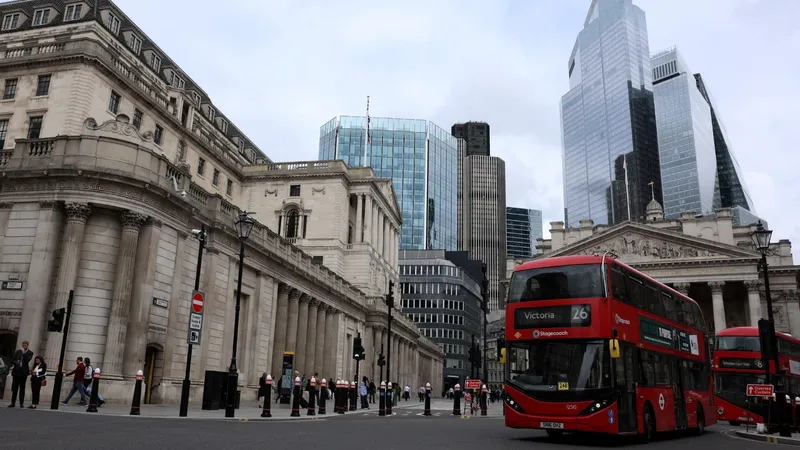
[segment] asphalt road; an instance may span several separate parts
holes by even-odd
[[[440,448],[467,450],[527,450],[576,449],[597,447],[606,448],[639,446],[596,438],[571,439],[555,442],[539,431],[506,429],[501,418],[459,419],[445,416],[428,418],[411,415],[383,419],[378,417],[354,415],[322,420],[304,421],[240,422],[236,421],[132,418],[0,408],[0,447],[7,449],[75,448],[88,449],[183,449],[214,448],[238,449],[263,448],[267,445],[270,450],[302,450],[306,449],[347,450],[378,450]],[[683,450],[724,448],[728,450],[758,450],[769,445],[734,438],[725,434],[726,427],[714,426],[702,437],[669,437],[648,446],[648,450],[673,449],[678,446]]]

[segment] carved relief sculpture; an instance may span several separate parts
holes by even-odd
[[[85,128],[95,131],[106,131],[131,137],[136,137],[144,142],[153,141],[154,136],[152,131],[141,133],[137,128],[130,124],[128,116],[124,114],[119,114],[117,118],[108,120],[99,125],[94,118],[87,118],[84,122]]]
[[[312,196],[316,194],[320,194],[325,195],[325,187],[320,188],[312,187]]]
[[[264,195],[265,197],[270,196],[278,197],[277,196],[278,189],[272,189],[267,188],[266,190],[265,188],[265,193]]]
[[[607,251],[614,253],[621,256],[628,255],[651,257],[658,259],[672,259],[720,256],[716,253],[708,250],[695,248],[661,240],[643,236],[635,233],[627,233],[610,241],[595,245],[588,248],[580,253],[585,255],[601,254]]]

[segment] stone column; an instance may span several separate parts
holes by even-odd
[[[317,299],[311,298],[309,302],[305,355],[305,361],[307,374],[310,378],[315,372],[319,372],[319,368],[316,361],[317,327],[317,320],[318,310],[320,303]]]
[[[365,324],[364,323],[362,334],[361,332],[362,341],[362,345],[364,348],[364,360],[360,364],[360,370],[359,379],[363,376],[371,377],[371,368],[374,362],[374,358],[372,356],[373,341],[372,332],[372,328]]]
[[[168,319],[167,342],[164,351],[164,359],[165,363],[163,379],[183,379],[183,373],[181,369],[185,367],[186,357],[188,353],[188,345],[186,341],[188,325],[186,316],[180,314],[181,302],[188,309],[188,298],[189,292],[182,291],[185,264],[187,256],[186,252],[188,234],[180,231],[177,234],[175,257],[175,268],[171,282],[172,288],[169,306]],[[198,366],[195,362],[197,358],[197,353],[193,353],[193,373],[189,375],[192,380],[200,378],[196,375]],[[183,354],[183,359],[174,357],[179,354]]]
[[[384,240],[384,226],[383,228],[384,218],[382,213],[379,207],[377,216],[378,218],[376,226],[378,234],[378,240],[376,250],[382,256],[382,252]]]
[[[66,307],[69,291],[74,289],[81,253],[86,223],[91,213],[91,208],[88,204],[80,203],[65,203],[65,212],[67,222],[63,234],[60,252],[55,294],[52,308],[57,309]],[[51,361],[51,370],[57,369],[60,352],[61,338],[55,334],[50,334],[46,344],[45,361]]]
[[[364,240],[366,243],[373,244],[373,234],[372,230],[373,222],[373,210],[372,195],[365,195],[365,215]]]
[[[299,313],[299,300],[302,294],[300,291],[290,288],[291,289],[288,296],[288,319],[286,333],[286,342],[285,351],[291,352],[295,353],[293,366],[296,371],[298,366],[297,357],[297,336]]]
[[[363,226],[364,204],[364,195],[360,194],[356,194],[357,203],[356,214],[356,223],[355,230],[354,243],[361,243],[363,240]]]
[[[273,343],[271,373],[276,383],[282,374],[283,358],[283,352],[287,350],[287,330],[289,319],[289,295],[290,289],[288,285],[280,283],[278,287],[278,292],[276,310],[275,326],[273,332]]]
[[[300,371],[301,377],[306,369],[306,362],[307,358],[306,347],[308,328],[309,306],[309,301],[312,299],[306,294],[300,295],[298,311],[296,351],[295,356],[295,369]]]
[[[23,303],[21,322],[17,342],[20,346],[22,341],[29,340],[30,348],[37,354],[42,353],[44,349],[43,342],[44,320],[49,320],[47,305],[51,297],[52,282],[58,246],[61,236],[60,232],[62,216],[55,201],[42,201],[40,205],[27,281],[26,286],[25,299]],[[5,229],[10,212],[10,208],[0,209],[0,229]]]
[[[762,313],[760,296],[761,280],[746,280],[744,283],[748,293],[748,301],[750,320],[750,325],[756,327],[758,326],[758,322],[762,317]]]
[[[326,319],[326,330],[325,353],[327,360],[325,367],[328,374],[329,379],[337,379],[341,377],[337,366],[338,357],[339,329],[340,314],[335,308],[331,307],[328,312],[328,315]]]
[[[715,331],[717,332],[721,331],[728,327],[726,325],[725,311],[723,297],[723,291],[725,284],[724,280],[723,282],[709,282],[708,284],[712,292],[712,297]]]
[[[310,318],[310,320],[316,320],[315,351],[315,365],[314,370],[319,373],[321,377],[326,378],[326,375],[324,371],[325,359],[324,347],[326,331],[326,315],[327,305],[323,304],[320,304],[317,309],[317,314],[316,318]]]
[[[790,333],[794,335],[798,334],[800,331],[800,295],[797,289],[789,289],[784,291],[782,296],[785,300],[787,305],[787,313]]]
[[[127,336],[135,262],[138,244],[139,232],[147,217],[138,213],[127,211],[119,215],[122,227],[116,270],[114,286],[106,336],[106,343],[103,361],[103,372],[111,376],[121,376],[123,372],[123,362],[124,349]]]
[[[149,218],[140,232],[135,257],[135,264],[133,272],[133,283],[131,291],[131,300],[124,352],[122,376],[134,378],[136,372],[144,368],[145,358],[150,320],[150,313],[153,297],[158,251],[161,235],[161,221]]]
[[[383,245],[381,250],[381,254],[386,260],[388,255],[388,250],[389,244],[391,240],[388,217],[384,216],[384,221],[382,222],[383,226],[383,236],[384,234]]]

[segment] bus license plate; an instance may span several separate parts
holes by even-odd
[[[564,425],[563,423],[553,422],[541,422],[540,425],[541,428],[552,429],[564,429]]]

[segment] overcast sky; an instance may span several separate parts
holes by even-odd
[[[447,129],[455,122],[486,120],[492,127],[492,154],[506,160],[508,205],[543,210],[546,237],[550,221],[563,220],[563,202],[559,100],[568,89],[567,61],[591,0],[245,0],[116,0],[117,4],[211,96],[213,103],[275,161],[315,160],[318,155],[319,126],[337,115],[364,115],[366,95],[370,95],[372,116],[428,119]],[[800,246],[800,150],[798,146],[800,82],[800,0],[633,0],[646,12],[651,54],[677,44],[692,71],[701,73],[713,96],[759,214],[775,229],[774,240],[789,238]]]

